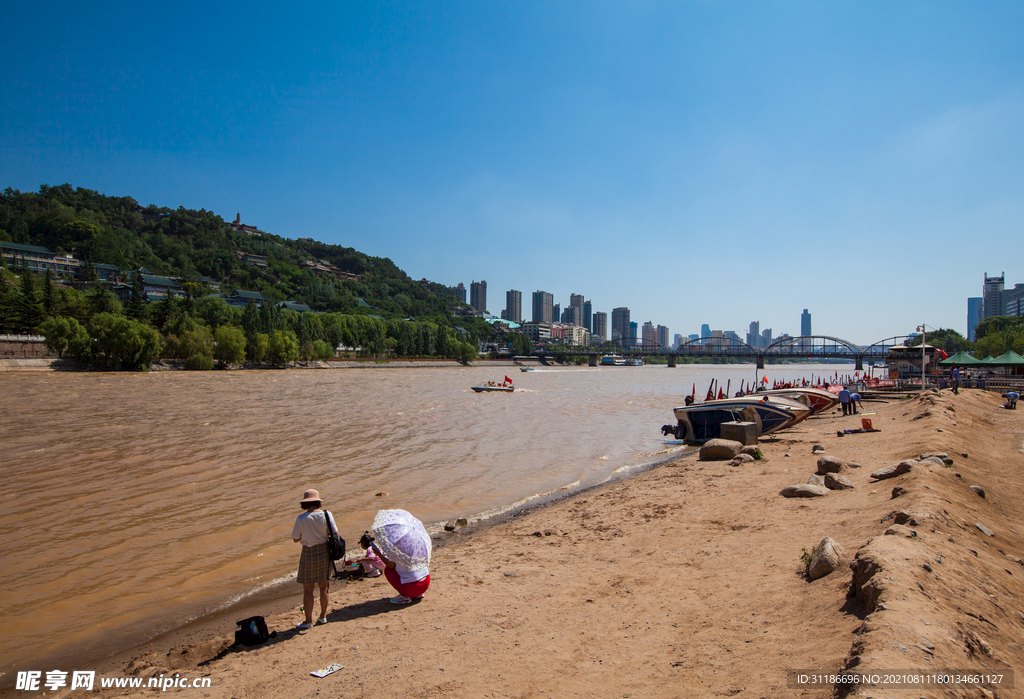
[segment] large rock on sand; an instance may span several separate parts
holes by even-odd
[[[904,460],[895,465],[874,471],[870,476],[877,480],[882,480],[892,478],[910,472],[913,466],[916,462],[912,460]]]
[[[827,473],[838,473],[844,470],[846,464],[841,460],[832,456],[821,456],[817,461],[817,469],[816,473],[819,475],[824,475]]]
[[[842,547],[829,537],[825,537],[816,549],[807,572],[811,580],[816,580],[832,573],[839,567],[845,553]]]
[[[718,461],[729,460],[737,456],[744,445],[737,441],[716,438],[708,441],[700,448],[699,455],[700,461]]]
[[[830,490],[823,485],[805,484],[788,486],[780,491],[780,495],[789,498],[795,498],[799,497],[803,498],[820,497],[829,494]]]
[[[831,490],[838,490],[853,489],[855,486],[847,477],[836,473],[829,473],[824,476],[824,485]]]

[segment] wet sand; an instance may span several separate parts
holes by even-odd
[[[1024,514],[1018,505],[1024,492],[1023,412],[1000,410],[998,394],[967,390],[883,403],[864,403],[878,432],[837,437],[836,430],[858,427],[860,416],[844,418],[837,412],[815,417],[761,445],[766,460],[739,466],[685,457],[624,481],[604,485],[496,525],[451,537],[434,551],[431,588],[420,605],[390,606],[391,589],[383,579],[333,583],[329,624],[298,633],[300,595],[256,605],[278,637],[258,648],[231,648],[234,618],[205,620],[95,668],[99,675],[210,677],[211,688],[187,690],[191,696],[232,697],[323,696],[424,697],[554,696],[639,697],[828,697],[834,690],[790,687],[786,670],[931,670],[1020,668],[1024,635]],[[816,469],[816,442],[831,456],[863,465],[843,472],[856,487],[812,499],[784,499],[779,490],[805,481]],[[860,696],[937,697],[1024,696],[1023,690],[974,687],[858,689]],[[800,555],[828,535],[847,551],[840,569],[812,583],[806,577]],[[910,473],[876,483],[870,472],[928,452],[947,452],[954,465],[915,464]],[[333,662],[346,668],[320,680],[308,673]],[[851,593],[851,559],[859,575]],[[133,695],[129,690],[105,690],[106,695]],[[984,487],[984,499],[969,488]]]

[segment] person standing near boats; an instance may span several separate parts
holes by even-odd
[[[849,415],[852,405],[851,394],[849,390],[844,387],[838,392],[838,397],[840,401],[843,415],[845,416]]]
[[[306,620],[296,626],[300,629],[308,629],[313,627],[314,586],[319,586],[320,615],[317,619],[316,624],[327,624],[326,616],[329,603],[329,580],[332,567],[328,551],[328,517],[333,531],[337,531],[336,523],[331,515],[321,509],[322,501],[318,491],[314,489],[309,489],[304,492],[300,505],[304,511],[296,518],[291,535],[294,542],[303,544],[297,575],[296,582],[303,585],[303,608]]]

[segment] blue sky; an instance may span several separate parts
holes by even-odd
[[[571,292],[584,294],[599,311],[627,305],[634,321],[668,325],[672,334],[699,332],[701,323],[744,334],[749,321],[797,335],[801,309],[810,308],[815,332],[866,343],[913,331],[920,323],[966,331],[966,297],[980,296],[983,274],[1005,272],[1008,284],[1023,283],[1024,169],[1024,4],[1009,2],[678,2],[327,3],[310,5],[181,3],[170,6],[6,3],[0,15],[8,31],[0,48],[0,186],[28,190],[64,182],[159,205],[204,208],[288,238],[310,237],[390,258],[412,276],[452,285],[486,279],[490,312],[500,314],[507,289],[550,291],[564,307]]]

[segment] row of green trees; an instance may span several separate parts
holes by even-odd
[[[942,349],[951,355],[961,351],[973,352],[974,356],[980,359],[990,356],[998,356],[1010,350],[1024,355],[1024,317],[1012,316],[994,316],[981,321],[975,330],[975,339],[973,343],[954,330],[943,328],[928,331],[925,336],[925,340],[928,344]],[[908,343],[908,346],[919,346],[922,339],[918,337]]]
[[[42,333],[51,352],[61,356],[71,356],[94,367],[144,371],[158,358],[185,360],[187,368],[202,369],[253,362],[281,366],[293,361],[332,358],[338,346],[364,357],[442,357],[468,361],[477,357],[476,341],[471,333],[428,321],[403,320],[337,313],[299,313],[268,303],[235,308],[218,296],[191,294],[182,299],[168,298],[151,305],[142,300],[141,286],[136,279],[130,301],[123,305],[113,293],[99,286],[85,292],[55,284],[48,272],[41,280],[25,269],[16,278],[0,266],[0,333]]]

